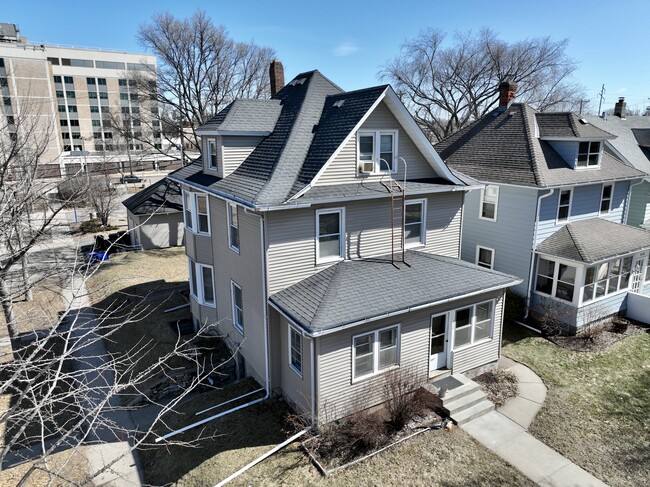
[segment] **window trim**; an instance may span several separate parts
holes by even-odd
[[[549,256],[542,254],[536,254],[537,258],[535,266],[534,283],[533,292],[537,293],[543,296],[556,300],[561,303],[577,306],[582,292],[582,287],[579,283],[584,282],[584,267],[574,262],[563,259],[559,259],[553,256]],[[559,277],[559,268],[561,264],[575,269],[575,279],[573,285],[574,289],[573,296],[573,300],[569,301],[555,296],[557,289],[557,283],[560,282]],[[539,275],[539,259],[543,259],[554,263],[552,282],[551,295],[537,289],[537,279]]]
[[[485,186],[487,187],[481,189],[480,197],[479,212],[479,219],[487,221],[496,222],[498,217],[498,208],[500,193],[500,185],[495,185],[489,184]],[[496,188],[496,200],[494,204],[495,205],[494,214],[494,218],[491,218],[483,216],[483,208],[486,189],[489,187],[493,187]]]
[[[406,243],[406,232],[404,232],[404,248],[408,248],[421,247],[426,246],[426,238],[427,228],[426,224],[427,220],[427,198],[423,198],[419,199],[412,199],[404,201],[405,211],[407,205],[412,205],[419,204],[422,206],[421,217],[422,219],[420,223],[421,228],[420,243]],[[406,227],[406,219],[404,219],[405,225]]]
[[[635,260],[635,254],[629,254],[615,258],[588,265],[583,266],[584,271],[582,275],[578,307],[591,305],[615,295],[628,292],[632,285],[632,280],[634,273],[633,265]],[[607,274],[605,286],[605,293],[599,297],[595,297],[597,288],[598,280],[596,274],[593,284],[587,284],[586,279],[588,269],[593,267],[597,268],[603,264],[607,264]],[[611,265],[617,261],[620,261],[619,273],[616,277],[617,283],[617,290],[609,293]],[[630,259],[630,269],[627,287],[620,287],[621,283],[623,261],[629,257]],[[592,299],[584,301],[584,289],[589,285],[593,285],[594,289],[592,292]],[[641,284],[645,283],[643,274]]]
[[[354,384],[382,374],[400,367],[401,365],[401,323],[397,323],[370,331],[356,334],[351,337],[351,383]],[[373,367],[373,371],[357,377],[355,377],[356,359],[355,339],[368,335],[373,335],[372,345]],[[379,369],[379,334],[390,329],[396,329],[396,364],[390,366],[383,369]]]
[[[329,263],[344,260],[345,252],[345,207],[341,207],[339,208],[325,208],[317,209],[315,215],[315,251],[316,265],[325,263]],[[325,214],[330,214],[334,213],[339,213],[339,256],[323,257],[320,256],[319,241],[320,237],[319,224],[320,215]]]
[[[368,173],[361,173],[359,170],[360,165],[365,161],[360,161],[360,136],[373,136],[373,150],[372,161],[374,165],[374,171],[368,174],[374,175],[393,174],[397,172],[397,160],[399,155],[398,148],[399,130],[395,129],[379,130],[368,130],[360,129],[356,135],[356,144],[357,176]],[[393,139],[393,164],[391,170],[382,170],[380,160],[379,162],[381,151],[381,135],[392,135]]]
[[[214,266],[199,263],[194,261],[188,256],[188,272],[190,288],[190,294],[199,305],[208,306],[206,307],[216,308],[216,290],[215,283]],[[205,282],[203,278],[203,268],[207,268],[211,270],[212,282],[213,298],[212,302],[206,301],[205,296]],[[194,270],[194,275],[196,278],[196,289],[192,290],[192,270]]]
[[[452,310],[450,314],[453,315],[451,330],[451,345],[450,349],[454,353],[482,344],[487,343],[494,340],[494,336],[496,309],[496,298],[486,300]],[[466,344],[456,347],[456,334],[457,312],[468,308],[471,308],[470,325],[464,325],[470,327],[470,342]],[[489,318],[490,322],[490,329],[489,336],[478,340],[475,339],[476,325],[476,311],[477,307],[486,303],[490,303],[490,314]]]
[[[226,202],[227,223],[228,227],[227,230],[228,240],[228,244],[230,249],[238,254],[240,253],[241,244],[240,233],[240,226],[238,208],[237,204],[230,202]],[[237,237],[238,241],[236,246],[232,243],[231,228],[236,229],[237,233]],[[231,210],[234,209],[236,216],[236,225],[233,226]]]
[[[601,165],[603,149],[604,144],[602,140],[580,140],[578,143],[578,149],[576,154],[575,165],[575,170],[595,169],[599,168]],[[580,149],[580,143],[588,143],[589,145],[587,153],[586,165],[579,165]],[[595,143],[599,144],[597,164],[589,164],[589,156],[596,153],[591,151],[591,146]]]
[[[207,236],[211,235],[210,201],[207,194],[183,189],[182,193],[183,211],[183,216],[184,226],[186,230],[195,235]],[[201,231],[199,227],[198,198],[203,196],[206,200],[207,220],[207,232]],[[189,200],[190,208],[188,209],[186,204],[189,196]],[[188,226],[188,212],[189,212],[191,221]]]
[[[244,320],[243,299],[243,292],[241,287],[234,281],[230,278],[231,304],[231,319],[234,330],[235,328],[243,337],[244,335],[245,324]],[[239,290],[241,296],[242,306],[240,309],[241,311],[241,316],[242,320],[241,323],[237,323],[235,320],[236,315],[235,310],[237,308],[235,298],[235,287]]]
[[[611,213],[615,187],[615,182],[611,183],[603,183],[601,189],[601,195],[599,207],[599,216],[603,215],[607,215]],[[611,185],[611,192],[609,198],[605,199],[604,196],[605,188]],[[608,201],[608,207],[607,211],[602,211],[602,205],[604,201]]]
[[[216,138],[208,138],[207,141],[208,168],[209,170],[219,171],[219,162],[221,159],[219,151],[219,145]],[[215,165],[212,164],[213,160],[213,155],[215,160]]]
[[[495,249],[479,245],[476,246],[475,264],[481,267],[492,270],[494,269],[495,255]],[[479,262],[480,252],[482,250],[486,250],[490,252],[490,265],[488,266],[483,265]]]
[[[303,377],[303,352],[304,348],[302,339],[303,339],[302,333],[291,325],[288,325],[288,363],[290,368],[302,379]],[[298,335],[300,342],[300,369],[293,365],[293,351],[292,332]]]
[[[567,222],[571,221],[572,202],[573,198],[573,192],[574,194],[573,188],[560,188],[560,190],[558,193],[558,198],[557,202],[558,202],[556,213],[556,224],[563,224]],[[566,219],[561,220],[559,214],[560,208],[565,205],[561,205],[561,199],[562,193],[567,191],[569,192],[569,196],[568,211]]]

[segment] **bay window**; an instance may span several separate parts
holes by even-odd
[[[183,191],[183,198],[184,220],[185,228],[191,232],[204,235],[210,235],[209,207],[209,203],[207,195],[194,192]]]
[[[378,373],[382,371],[399,365],[399,345],[400,337],[399,332],[400,328],[398,324],[390,327],[359,335],[353,337],[352,358],[352,373],[353,379],[356,379]]]
[[[190,281],[190,292],[192,296],[199,304],[214,307],[216,304],[214,288],[214,279],[212,266],[197,263],[188,258],[188,262]]]

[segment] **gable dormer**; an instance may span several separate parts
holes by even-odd
[[[539,112],[535,114],[536,128],[538,138],[547,142],[563,159],[568,166],[575,170],[600,169],[603,154],[604,141],[615,138],[615,136],[592,125],[585,119],[571,112]]]
[[[267,100],[245,99],[235,101],[222,110],[211,120],[197,129],[196,133],[201,136],[201,146],[203,157],[204,171],[209,174],[224,178],[236,170],[239,166],[253,151],[262,140],[273,132],[275,125],[280,114],[281,108],[279,100]]]

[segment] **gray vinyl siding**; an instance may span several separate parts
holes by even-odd
[[[263,137],[235,136],[222,136],[220,141],[221,145],[222,164],[223,178],[232,173],[252,152],[261,141]]]
[[[331,420],[349,413],[356,407],[366,408],[383,402],[382,392],[387,374],[382,373],[354,381],[352,379],[352,345],[354,336],[398,324],[400,325],[400,361],[399,369],[413,374],[417,382],[424,383],[429,379],[429,355],[430,323],[431,315],[463,307],[471,304],[483,302],[489,299],[498,298],[500,303],[495,312],[495,325],[492,340],[485,344],[476,345],[456,354],[453,360],[452,372],[460,372],[491,363],[499,359],[501,335],[501,307],[503,290],[460,300],[450,303],[381,320],[361,326],[317,338],[317,386],[318,408],[321,419]],[[448,333],[453,333],[450,325]]]
[[[138,227],[133,231],[138,232],[138,241],[144,250],[162,248],[166,248],[172,246],[179,246],[183,244],[184,231],[183,216],[183,212],[149,216],[134,215],[128,211],[128,216]]]
[[[381,102],[364,122],[359,130],[398,130],[398,156],[404,158],[407,163],[407,174],[409,179],[418,179],[438,177],[434,170],[421,153],[412,140],[406,133],[385,103]],[[348,141],[315,183],[315,186],[358,182],[362,180],[379,180],[382,175],[365,175],[357,176],[357,138],[355,133]],[[398,165],[398,173],[394,175],[394,179],[403,180],[403,165],[400,161]]]
[[[268,212],[268,255],[269,295],[314,274],[332,264],[316,265],[315,246],[316,211],[320,207],[315,208]],[[345,204],[345,258],[362,258],[391,253],[391,204],[390,199],[353,201]],[[418,247],[418,250],[458,258],[463,192],[431,194],[427,199],[427,232],[426,247]],[[337,204],[322,207],[338,208]],[[396,248],[399,248],[399,239],[396,237]]]
[[[629,212],[626,223],[629,225],[638,227],[646,222],[650,221],[650,183],[644,182],[633,187],[631,191],[631,198],[629,208]]]
[[[599,215],[600,203],[602,192],[602,184],[574,187],[571,205],[569,222],[584,219],[598,217],[617,223],[623,223],[623,216],[629,185],[628,180],[615,183],[609,214]],[[559,202],[560,190],[556,189],[554,194],[542,199],[536,244],[537,245],[561,228],[566,222],[556,224],[557,212]]]
[[[280,314],[273,308],[268,306],[269,337],[270,363],[270,380],[271,391],[275,394],[282,394],[282,378],[281,341],[280,322],[281,318]]]
[[[307,337],[302,337],[302,374],[300,375],[289,365],[289,325],[285,317],[280,317],[280,342],[281,382],[283,394],[291,405],[300,412],[305,413],[311,412],[311,381],[312,377],[311,364],[310,339]]]
[[[254,377],[260,384],[265,384],[266,374],[266,356],[264,346],[264,312],[266,305],[266,298],[263,292],[263,277],[262,254],[260,237],[260,222],[258,217],[244,212],[240,207],[238,212],[239,222],[240,251],[237,253],[230,249],[228,242],[228,232],[226,210],[226,202],[210,197],[211,241],[214,258],[214,270],[217,305],[218,331],[226,336],[227,344],[233,348],[238,347],[246,362],[246,373]],[[231,279],[241,287],[243,300],[244,336],[232,326],[232,312]]]
[[[627,291],[623,291],[618,293],[607,296],[594,302],[586,303],[578,309],[576,321],[577,328],[606,316],[618,313],[623,313],[627,308]]]
[[[480,190],[470,191],[465,198],[465,209],[463,217],[462,248],[462,259],[469,262],[476,263],[477,246],[494,249],[494,269],[506,273],[522,278],[523,282],[512,288],[516,292],[522,295],[526,295],[530,268],[534,223],[536,217],[537,191],[524,188],[507,186],[500,186],[497,210],[497,221],[492,221],[479,218],[481,194]]]

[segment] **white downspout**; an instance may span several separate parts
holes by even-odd
[[[267,283],[267,266],[265,241],[264,224],[264,219],[262,215],[258,215],[260,224],[261,255],[262,257],[262,270],[263,274],[262,278],[263,296],[263,311],[264,333],[265,364],[266,384],[265,382],[266,394],[266,398],[270,397],[270,380],[268,340],[268,306]]]
[[[315,385],[315,376],[316,378],[315,369],[315,348],[314,344],[315,338],[311,336],[310,340],[311,370],[311,420],[312,426],[316,426],[316,408]]]
[[[647,180],[644,178],[635,183],[631,184],[628,190],[628,195],[625,206],[624,212],[624,216],[623,220],[626,225],[628,222],[630,205],[631,205],[632,192],[632,188],[645,182]]]
[[[531,253],[531,256],[529,272],[529,279],[526,300],[526,309],[524,318],[524,322],[528,318],[532,291],[533,279],[533,273],[535,261],[535,254],[537,234],[540,216],[541,203],[542,199],[546,198],[555,193],[555,189],[551,189],[548,193],[538,196],[536,212],[536,218],[534,224],[534,229]]]

